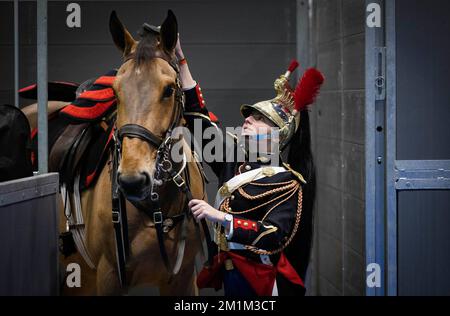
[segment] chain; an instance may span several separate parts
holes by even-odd
[[[264,221],[268,215],[269,215],[271,211],[277,207],[291,198],[295,193],[298,189],[300,185],[301,184],[297,184],[297,186],[291,190],[286,193],[290,193],[290,195],[270,208],[266,213],[262,219],[261,221]]]
[[[272,199],[267,201],[247,210],[243,211],[232,211],[229,206],[230,198],[227,198],[222,205],[221,210],[223,210],[231,214],[238,215],[248,213],[256,210],[269,204],[281,199],[292,192],[294,189],[294,192],[296,188],[295,187],[292,189],[287,191]]]
[[[238,190],[238,191],[243,197],[249,200],[255,200],[260,199],[273,194],[276,193],[291,189],[297,185],[297,181],[295,180],[290,180],[288,184],[275,189],[269,190],[261,194],[257,195],[253,195],[253,196],[244,191],[244,190],[241,186]]]
[[[238,215],[248,213],[254,211],[258,209],[282,198],[293,191],[289,189],[296,189],[297,185],[295,180],[290,181],[289,180],[289,185],[279,188],[268,191],[268,196],[274,193],[281,192],[287,190],[287,191],[280,195],[272,199],[258,205],[250,209],[243,211],[232,211],[229,205],[230,201],[230,198],[226,198],[220,207],[220,210],[231,214]],[[239,191],[243,197],[249,200],[256,200],[266,196],[262,194],[258,196],[252,196],[242,190],[243,191]],[[292,186],[292,181],[295,183]]]
[[[274,183],[262,183],[252,182],[250,183],[251,185],[263,187],[270,186],[286,185],[291,183],[292,181],[291,179],[290,181]]]
[[[277,249],[272,251],[269,251],[257,248],[253,246],[245,246],[246,249],[256,254],[261,255],[271,255],[276,254],[281,252],[291,243],[293,239],[296,234],[300,224],[302,212],[302,198],[303,198],[301,189],[299,189],[298,192],[297,207],[296,218],[294,226],[291,234],[287,241],[286,241],[284,245]]]

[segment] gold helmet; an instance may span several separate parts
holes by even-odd
[[[245,104],[241,106],[241,112],[244,117],[248,117],[254,111],[258,112],[268,119],[279,128],[279,138],[280,151],[286,147],[298,128],[300,123],[300,112],[306,109],[308,105],[312,104],[324,80],[323,75],[317,70],[313,68],[307,70],[298,83],[294,91],[289,84],[289,77],[294,70],[300,65],[295,59],[290,65],[287,72],[275,81],[274,86],[277,95],[274,99],[262,101],[252,105]]]

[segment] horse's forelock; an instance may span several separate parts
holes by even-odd
[[[155,53],[158,49],[158,39],[156,35],[150,33],[146,33],[141,39],[138,44],[133,54],[133,58],[137,67],[138,67],[144,63],[155,57]]]

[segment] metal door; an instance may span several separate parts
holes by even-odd
[[[366,210],[368,228],[366,232],[367,261],[381,264],[383,279],[381,288],[367,288],[367,295],[450,295],[450,141],[450,90],[448,76],[450,72],[450,43],[447,38],[450,31],[450,2],[443,0],[428,1],[420,0],[390,0],[385,2],[385,26],[378,31],[368,31],[369,39],[367,45],[369,57],[367,75],[367,95],[366,129],[368,160],[366,194],[370,194]],[[377,93],[385,89],[385,98]],[[382,39],[377,43],[377,36]]]

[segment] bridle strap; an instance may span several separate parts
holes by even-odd
[[[125,198],[119,188],[117,178],[118,172],[117,174],[120,152],[120,147],[114,146],[113,149],[113,172],[111,173],[112,193],[112,220],[115,238],[115,245],[117,262],[117,269],[119,277],[120,286],[122,287],[127,283],[126,272],[126,262],[129,255],[128,223],[126,212]]]
[[[163,140],[145,128],[139,125],[135,124],[127,124],[118,129],[118,139],[122,142],[124,137],[138,138],[152,145],[158,149],[161,145]]]

